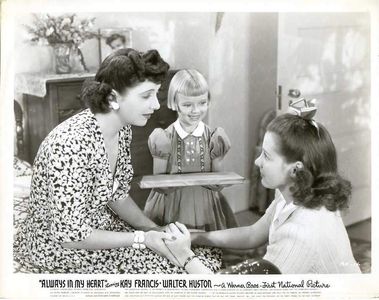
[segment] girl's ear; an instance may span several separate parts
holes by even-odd
[[[301,161],[297,161],[293,163],[292,162],[291,167],[289,173],[290,177],[294,178],[296,175],[296,174],[298,171],[303,169],[304,167],[304,165]]]

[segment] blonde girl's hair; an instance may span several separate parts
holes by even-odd
[[[167,105],[169,109],[176,111],[178,110],[176,99],[176,95],[179,93],[186,96],[198,96],[203,94],[208,93],[208,100],[209,98],[209,90],[207,82],[203,75],[195,69],[184,69],[177,72],[171,80],[168,92]]]

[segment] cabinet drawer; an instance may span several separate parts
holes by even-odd
[[[61,84],[60,84],[56,86],[57,92],[57,99],[58,109],[60,110],[79,109],[83,107],[83,106],[80,100],[80,95],[82,86],[82,82],[77,83]]]
[[[76,108],[78,109],[73,109],[59,110],[58,113],[58,122],[60,123],[64,121],[74,115],[82,111],[84,109],[80,108]]]

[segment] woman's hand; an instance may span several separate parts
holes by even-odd
[[[180,266],[180,265],[174,256],[173,256],[163,240],[164,239],[167,241],[172,239],[174,237],[169,233],[154,231],[147,231],[149,232],[145,232],[145,243],[148,248],[160,255],[165,257],[171,261],[173,263],[178,266]]]
[[[213,272],[204,265],[198,257],[194,255],[194,253],[191,249],[191,240],[190,233],[187,229],[186,226],[178,222],[174,224],[169,224],[167,232],[172,234],[173,238],[170,240],[166,240],[165,242],[167,246],[173,254],[182,267],[190,274],[212,274]]]
[[[186,227],[186,226],[176,221],[174,225],[173,223],[168,225],[167,233],[173,236],[174,238],[165,240],[165,244],[166,244],[168,248],[175,257],[182,267],[184,263],[189,256],[193,255],[191,248],[191,240],[190,233]]]

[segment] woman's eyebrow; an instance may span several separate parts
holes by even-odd
[[[147,91],[140,92],[140,94],[144,94],[149,93],[155,91],[154,89],[149,89],[151,90],[145,90]]]

